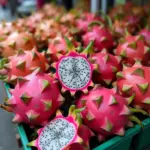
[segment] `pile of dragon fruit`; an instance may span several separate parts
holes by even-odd
[[[17,20],[13,22],[1,22],[0,27],[0,54],[1,58],[0,67],[0,79],[10,85],[11,99],[6,98],[0,107],[14,114],[12,122],[17,124],[24,123],[39,134],[27,146],[33,146],[40,150],[80,150],[91,149],[90,144],[91,139],[95,137],[100,143],[116,135],[124,136],[127,129],[137,123],[142,126],[142,119],[137,116],[142,114],[143,116],[148,117],[150,113],[150,27],[150,5],[140,7],[128,2],[127,4],[117,6],[110,10],[108,15],[104,14],[99,15],[84,11],[80,8],[76,8],[68,12],[62,7],[59,7],[52,4],[47,4],[40,10],[28,17]]]

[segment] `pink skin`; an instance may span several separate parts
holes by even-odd
[[[59,66],[59,64],[63,58],[70,57],[75,57],[73,58],[77,57],[75,58],[80,57],[84,57],[82,58],[86,59],[90,66],[91,70],[90,78],[92,78],[93,66],[88,62],[90,61],[88,61],[86,56],[82,54],[78,54],[74,52],[71,52],[71,54],[70,52],[68,56],[62,56],[56,65],[56,70],[58,70]],[[61,81],[60,79],[60,81],[61,83],[64,88],[70,91],[76,92],[75,91],[77,90],[71,89],[70,89],[64,85]],[[83,88],[77,89],[79,90],[83,90],[89,86],[91,82],[91,80],[89,80],[89,81]],[[56,76],[59,80],[60,78],[60,77],[58,73],[58,71],[56,71]]]
[[[121,66],[120,63],[114,55],[106,53],[102,53],[98,52],[100,53],[95,53],[91,58],[95,60],[94,64],[95,63],[99,65],[99,68],[100,74],[96,72],[94,72],[93,77],[94,84],[95,83],[102,83],[104,79],[105,80],[108,80],[115,81],[116,77],[116,73],[117,71],[121,70]],[[105,57],[108,56],[109,56],[108,60],[109,61],[105,62]],[[116,67],[117,68],[116,72],[114,72],[113,71],[113,67]]]
[[[25,77],[25,79],[30,80],[25,83],[21,85],[19,84],[17,84],[15,88],[12,92],[12,97],[9,99],[12,100],[14,102],[16,102],[16,105],[12,106],[13,111],[16,115],[20,115],[21,118],[20,118],[18,122],[23,122],[33,126],[36,125],[44,125],[48,120],[54,113],[59,107],[61,104],[62,103],[58,101],[59,99],[60,94],[59,89],[57,83],[54,83],[54,80],[48,75],[43,73],[39,73],[35,75],[35,72],[30,75]],[[29,110],[33,110],[40,114],[40,116],[34,120],[30,121],[29,120],[26,115],[26,114]],[[20,99],[20,96],[25,92],[27,92],[32,98],[27,105]],[[40,79],[44,80],[48,80],[50,84],[49,88],[48,86],[41,94],[41,84]],[[42,101],[43,100],[49,101],[52,100],[52,108],[47,111],[45,111],[45,106]],[[56,94],[53,94],[54,93]]]
[[[53,61],[53,62],[56,61],[54,62],[58,61],[58,56],[57,58],[56,54],[59,53],[63,55],[66,55],[67,51],[67,47],[66,42],[64,38],[60,36],[61,37],[56,37],[53,41],[49,43],[48,47],[48,51],[52,54],[50,54]],[[77,47],[79,44],[75,41],[73,41],[74,46]],[[55,44],[56,39],[57,41]]]
[[[70,116],[69,117],[57,116],[57,118],[56,116],[54,120],[51,121],[53,121],[57,119],[61,118],[68,121],[70,124],[73,124],[77,132],[78,128],[77,125],[73,118]],[[75,142],[77,137],[77,133],[76,131],[76,135],[72,141],[65,146],[66,147],[60,150],[65,150],[67,147]],[[39,140],[38,138],[36,141],[36,145],[35,146],[39,149],[37,150],[42,150],[39,146],[38,142]],[[38,131],[38,135],[40,135],[44,129],[43,127],[42,129]]]
[[[36,51],[34,52],[39,56],[34,60],[32,60],[32,51],[24,51],[25,54],[21,55],[17,56],[19,55],[16,55],[9,57],[9,61],[11,65],[11,69],[9,70],[8,68],[8,75],[11,79],[11,75],[12,76],[14,75],[18,77],[21,76],[25,76],[33,72],[33,70],[29,70],[33,67],[40,67],[43,72],[47,71],[46,70],[46,65],[47,61],[45,57],[46,56],[44,56],[40,53]],[[20,61],[25,61],[26,63],[25,70],[23,70],[16,68],[17,64]]]
[[[145,44],[150,47],[150,30],[145,28],[146,29],[141,30],[139,34],[143,36],[145,40]]]
[[[134,105],[132,106],[136,106],[140,107],[145,110],[149,112],[150,112],[150,105],[148,104],[144,104],[142,101],[147,98],[150,97],[150,86],[148,86],[148,88],[146,92],[144,93],[141,92],[137,85],[138,84],[142,84],[149,83],[150,85],[150,77],[149,79],[150,73],[150,67],[134,67],[133,65],[133,67],[125,69],[126,70],[123,70],[124,79],[121,79],[117,80],[117,86],[119,90],[123,95],[124,96],[128,97],[132,95],[134,93],[135,93],[135,97],[132,104]],[[139,68],[142,68],[144,71],[144,78],[141,77],[136,75],[132,75],[133,72],[137,69]],[[124,93],[122,90],[124,84],[127,85],[131,85],[133,86],[131,90],[127,93]]]
[[[122,112],[123,108],[127,103],[125,99],[119,95],[114,93],[111,89],[101,88],[97,88],[89,93],[88,95],[84,96],[81,97],[77,103],[77,107],[80,108],[84,107],[83,106],[81,102],[82,98],[86,100],[86,105],[85,103],[86,108],[82,113],[83,119],[86,125],[98,134],[99,134],[102,136],[107,137],[115,134],[118,130],[122,128],[124,129],[127,124],[128,120],[128,116],[126,115],[118,115]],[[105,122],[104,121],[106,116],[113,125],[112,131],[108,132],[101,128],[101,126],[103,126]],[[99,96],[103,96],[103,98],[99,107],[99,108],[94,104],[93,100]],[[113,95],[116,99],[118,102],[118,104],[110,105],[109,104],[109,100],[111,95]],[[89,122],[87,118],[86,117],[86,116],[89,110],[93,115],[95,118],[94,120],[90,121]]]
[[[100,18],[101,17],[94,15],[96,14],[90,13],[85,13],[81,15],[80,19],[77,20],[77,28],[81,30],[83,34],[84,33],[88,32],[88,27],[89,23],[93,22],[94,21],[99,21],[103,23],[105,22]]]
[[[112,36],[110,32],[107,28],[103,27],[102,28],[98,26],[95,26],[91,29],[92,30],[83,35],[82,40],[83,38],[84,46],[86,47],[92,39],[94,42],[94,48],[95,52],[99,52],[103,49],[105,49],[103,48],[109,49],[113,47],[113,40]],[[106,38],[106,40],[104,41],[100,41],[103,39],[101,38]]]
[[[128,57],[124,59],[125,63],[127,63],[133,65],[135,62],[135,60],[145,61],[147,61],[143,59],[145,59],[145,55],[144,53],[145,47],[144,47],[145,45],[143,40],[138,40],[138,41],[136,40],[137,36],[129,36],[125,37],[125,40],[126,42],[119,44],[117,48],[116,49],[116,55],[120,56],[124,49],[126,53],[126,57]],[[129,44],[133,42],[135,41],[137,44],[137,48],[135,49],[128,47],[128,43]]]

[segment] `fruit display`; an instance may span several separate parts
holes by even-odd
[[[81,8],[73,9],[67,12],[64,7],[57,6],[53,4],[47,4],[42,8],[28,17],[20,19],[10,23],[4,21],[0,23],[0,78],[9,88],[10,98],[6,98],[0,106],[3,109],[14,114],[13,123],[22,124],[27,132],[31,131],[28,135],[29,142],[28,147],[34,147],[39,150],[89,150],[94,148],[108,140],[116,136],[125,136],[128,129],[134,127],[137,123],[143,128],[142,121],[150,115],[150,81],[149,77],[150,73],[150,34],[149,23],[150,13],[146,6],[140,7],[128,2],[124,5],[116,6],[109,11],[108,15],[87,12]]]

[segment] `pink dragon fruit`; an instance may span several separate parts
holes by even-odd
[[[101,52],[93,54],[90,58],[93,63],[98,64],[99,68],[98,66],[98,71],[94,72],[93,75],[93,82],[95,83],[99,83],[103,84],[110,85],[111,82],[115,81],[116,77],[116,72],[120,70],[121,70],[121,66],[120,61],[121,59],[117,56],[115,56],[111,54],[107,53],[106,49]]]
[[[59,61],[57,63],[53,63],[52,66],[57,69],[56,70],[55,78],[57,78],[60,82],[62,86],[62,92],[69,91],[70,91],[71,95],[74,95],[76,91],[82,91],[85,93],[89,92],[88,91],[88,87],[90,86],[93,86],[93,82],[91,81],[92,75],[94,69],[97,69],[98,66],[90,63],[87,58],[87,54],[91,52],[90,51],[94,50],[92,49],[93,45],[93,42],[90,43],[85,50],[81,53],[76,52],[75,49],[75,48],[71,42],[66,38],[66,40],[68,47],[68,51],[67,55],[63,56],[60,55],[59,57],[60,57]]]
[[[107,137],[110,136],[114,135],[114,134],[122,136],[124,135],[124,130],[128,123],[129,119],[128,119],[130,112],[130,111],[127,106],[127,102],[123,97],[115,93],[114,90],[110,89],[102,88],[98,87],[91,91],[90,91],[88,95],[83,96],[79,99],[77,103],[77,107],[80,108],[85,107],[85,108],[81,113],[81,114],[86,125],[99,135],[100,140],[102,140]]]
[[[77,20],[77,27],[80,31],[81,30],[82,33],[84,33],[88,32],[88,26],[91,22],[96,21],[101,21],[99,22],[104,23],[103,19],[98,16],[94,15],[96,14],[90,13],[85,13],[80,16],[80,19]]]
[[[149,48],[145,46],[144,41],[142,37],[143,36],[129,36],[131,35],[127,36],[126,35],[125,39],[122,39],[121,42],[116,49],[116,55],[121,56],[123,59],[125,64],[133,65],[137,59],[138,60],[143,61],[144,64],[148,64],[149,56],[148,58],[150,49]]]
[[[75,149],[82,150],[89,149],[89,145],[88,143],[89,139],[92,135],[91,136],[91,131],[85,126],[81,124],[81,119],[79,115],[75,112],[75,106],[72,105],[69,110],[69,115],[66,117],[63,116],[60,111],[58,111],[56,117],[45,126],[45,127],[38,130],[38,138],[34,141],[28,144],[28,146],[34,146],[38,148],[38,150],[50,150],[48,149],[57,150],[67,150],[65,149],[73,150],[77,150]]]
[[[58,60],[57,54],[59,53],[63,55],[67,54],[67,45],[65,40],[62,36],[58,36],[51,41],[50,42],[48,48],[47,54],[50,55],[51,58],[53,62],[55,61],[59,61]],[[76,41],[72,39],[72,42],[76,48],[79,44],[76,42]]]
[[[13,56],[9,57],[8,58],[8,63],[5,64],[3,69],[5,69],[7,71],[5,75],[5,80],[3,81],[8,82],[14,84],[16,84],[17,78],[21,76],[22,77],[23,77],[30,74],[31,73],[38,67],[40,67],[43,72],[46,72],[49,66],[45,57],[44,54],[37,52],[36,49],[31,50],[33,51],[25,51],[19,50],[17,54]]]
[[[11,90],[12,97],[8,100],[5,100],[5,105],[0,105],[0,107],[12,112],[16,115],[15,116],[13,120],[14,123],[26,123],[32,126],[41,125],[45,125],[48,121],[48,120],[62,104],[64,100],[60,93],[57,83],[47,74],[45,74],[41,72],[37,69],[31,74],[25,77],[18,80],[18,84],[16,85],[14,90]]]
[[[150,73],[150,67],[146,67],[141,65],[141,64],[136,63],[133,67],[125,67],[122,72],[118,72],[117,75],[118,79],[117,82],[117,86],[120,92],[124,96],[128,98],[128,97],[132,97],[132,104],[134,107],[141,108],[145,110],[150,113],[150,78],[149,79]]]
[[[141,30],[139,34],[140,35],[142,35],[144,37],[145,43],[149,48],[150,46],[150,29],[146,29],[146,28],[142,30]]]
[[[94,48],[95,52],[99,52],[103,49],[105,48],[109,50],[110,49],[112,48],[114,44],[113,40],[112,35],[108,29],[102,25],[100,26],[95,26],[90,29],[92,30],[83,35],[82,39],[83,39],[84,46],[87,46],[92,39],[94,42]]]

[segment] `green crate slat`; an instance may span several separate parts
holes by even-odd
[[[122,137],[118,136],[115,137],[109,140],[97,147],[92,150],[117,150],[115,149],[121,150],[119,149],[124,150],[130,150],[131,146],[131,143],[134,136],[135,135],[139,133],[141,128],[139,125],[138,125],[134,126],[134,127],[127,130],[125,136]],[[20,135],[21,140],[23,145],[24,150],[31,150],[31,148],[29,148],[26,146],[28,142],[27,136],[23,126],[22,125],[18,125],[18,131]],[[9,92],[9,85],[7,84],[5,84],[6,94],[7,92],[8,97],[10,97],[11,96]]]
[[[133,148],[136,150],[141,150],[147,147],[148,146],[150,146],[150,118],[148,118],[143,121],[142,122],[144,126],[144,127],[141,131],[136,137],[134,140],[133,144]]]
[[[139,125],[135,125],[134,127],[127,130],[125,136],[122,137],[118,136],[115,137],[107,141],[94,149],[92,150],[130,150],[131,146],[131,143],[134,136],[140,132],[141,127]]]
[[[21,140],[24,150],[31,150],[31,148],[26,146],[29,142],[25,131],[23,126],[22,125],[18,125],[17,127],[19,135],[20,135]],[[9,85],[8,84],[4,84],[6,91],[8,97],[10,98],[11,96],[8,89],[9,89]]]

